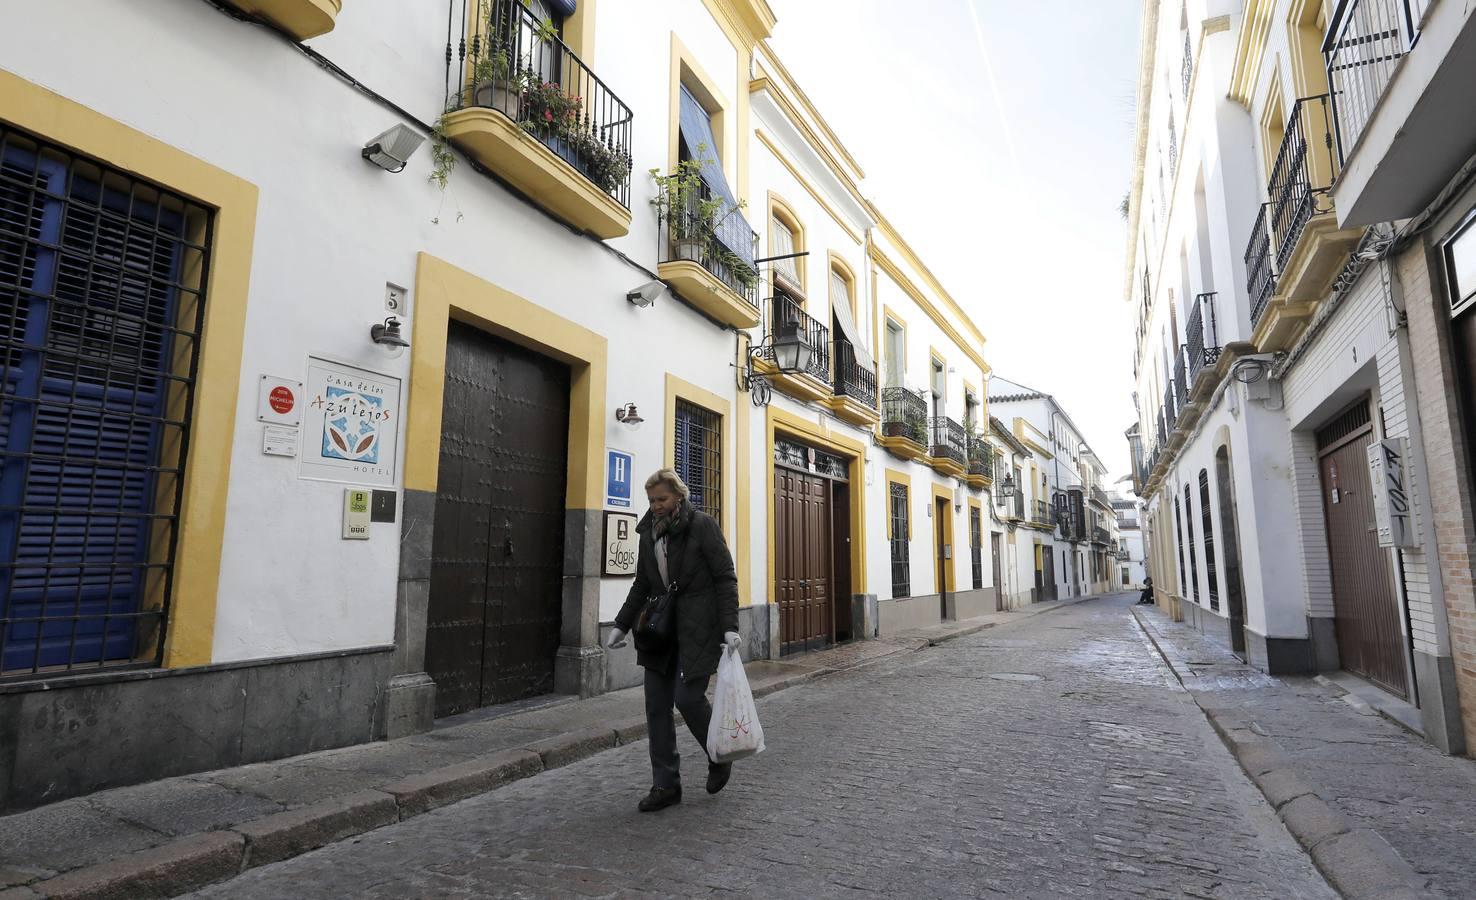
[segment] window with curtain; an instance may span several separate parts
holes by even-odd
[[[830,275],[830,299],[833,307],[843,306],[848,313],[854,313],[852,305],[852,295],[850,282],[839,269],[832,268]]]
[[[782,256],[797,252],[794,230],[778,216],[771,217],[771,256]],[[775,272],[783,276],[795,287],[799,287],[798,259],[794,258],[776,260],[772,263]]]
[[[724,175],[719,154],[720,145],[716,139],[709,112],[686,85],[679,85],[679,159],[697,161],[700,175],[711,197],[723,200],[717,216],[715,237],[721,244],[749,266],[754,264],[753,232],[738,206],[737,200]]]

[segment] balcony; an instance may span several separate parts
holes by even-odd
[[[961,424],[947,417],[935,417],[929,420],[929,448],[930,463],[940,472],[962,478],[967,473],[967,443],[965,429]]]
[[[882,390],[882,434],[880,441],[888,451],[901,458],[909,460],[919,459],[927,455],[928,428],[927,403],[922,394],[903,387],[889,387]]]
[[[1099,526],[1094,526],[1091,531],[1091,543],[1102,546],[1109,546],[1111,541],[1109,532],[1105,529]]]
[[[1188,404],[1188,391],[1186,365],[1187,347],[1182,345],[1176,356],[1173,377],[1173,386],[1175,394],[1176,408],[1181,415],[1183,410]]]
[[[1026,508],[1025,501],[1021,487],[1017,486],[1015,494],[1011,499],[1009,514],[1009,518],[1022,522],[1026,520]]]
[[[1041,529],[1053,531],[1055,527],[1055,519],[1054,512],[1049,503],[1043,500],[1036,500],[1033,504],[1031,523]]]
[[[755,349],[755,368],[772,379],[775,387],[799,399],[806,401],[827,401],[831,396],[831,345],[829,329],[807,313],[798,302],[781,293],[769,299],[766,326],[767,345]],[[812,350],[803,371],[796,373],[780,373],[774,363],[773,341],[796,337]]]
[[[971,438],[968,443],[968,463],[966,479],[971,485],[977,488],[982,488],[991,486],[996,455],[993,448],[986,442],[978,438]]]
[[[1344,0],[1337,5],[1323,48],[1334,103],[1338,147],[1343,170],[1333,191],[1340,223],[1346,226],[1412,218],[1429,205],[1476,145],[1476,117],[1470,116],[1471,85],[1476,84],[1476,22],[1470,3],[1448,3],[1429,0]]]
[[[658,275],[674,290],[699,310],[721,323],[741,329],[756,327],[761,320],[757,297],[758,273],[752,262],[757,255],[758,236],[740,220],[728,221],[720,231],[713,222],[722,212],[722,201],[699,176],[691,174],[691,190],[674,190],[669,193],[681,208],[662,212],[658,240]],[[739,242],[746,245],[735,249],[726,244]]]
[[[1101,487],[1093,485],[1090,492],[1091,499],[1104,509],[1110,511],[1112,507],[1111,499]]]
[[[233,5],[245,13],[268,21],[290,34],[300,42],[333,30],[337,16],[341,10],[342,0],[227,0]]]
[[[632,112],[556,35],[547,33],[542,22],[519,0],[462,0],[460,22],[469,22],[467,39],[446,45],[448,110],[439,123],[439,134],[539,206],[575,228],[606,239],[628,234],[631,218],[629,208]]]
[[[1186,328],[1186,353],[1188,362],[1190,383],[1194,382],[1205,367],[1213,367],[1218,363],[1221,353],[1221,349],[1217,326],[1215,308],[1217,294],[1212,292],[1196,295]]]
[[[880,419],[878,404],[877,372],[874,366],[863,365],[857,358],[855,349],[850,342],[838,338],[834,343],[834,359],[832,383],[833,395],[828,402],[833,412],[847,422],[865,427],[875,425]]]
[[[1165,438],[1173,433],[1177,420],[1177,411],[1174,400],[1174,387],[1172,383],[1165,388],[1163,400],[1163,426]]]
[[[1248,295],[1251,305],[1251,328],[1255,329],[1263,317],[1276,288],[1276,278],[1271,255],[1271,237],[1267,216],[1267,203],[1258,209],[1244,257]]]
[[[1286,123],[1284,136],[1276,157],[1268,189],[1267,219],[1272,245],[1277,301],[1269,304],[1257,297],[1254,340],[1261,351],[1285,349],[1299,331],[1301,324],[1323,298],[1361,235],[1361,229],[1339,229],[1331,202],[1330,187],[1337,174],[1329,94],[1299,99]]]
[[[1184,31],[1184,41],[1181,72],[1183,95],[1187,99],[1192,82],[1193,72],[1193,56],[1191,32],[1187,27]]]

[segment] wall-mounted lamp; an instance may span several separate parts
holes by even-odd
[[[745,334],[740,338],[739,353],[739,389],[750,392],[753,405],[761,408],[767,405],[771,397],[771,385],[764,375],[755,371],[755,360],[762,359],[770,361],[779,374],[799,374],[809,370],[819,349],[804,332],[800,322],[791,320],[777,323],[772,331],[757,344],[747,348]]]
[[[639,414],[635,403],[628,403],[616,409],[614,418],[632,431],[639,430],[644,420]]]
[[[394,357],[398,357],[411,344],[402,334],[400,321],[396,316],[390,316],[385,319],[383,323],[377,323],[371,326],[370,333],[371,340],[376,344],[384,348]]]
[[[662,281],[650,281],[627,292],[626,299],[637,308],[647,308],[653,305],[668,289]]]
[[[1000,487],[1000,493],[1002,497],[1011,498],[1015,495],[1016,489],[1015,483],[1012,475],[1006,475]]]
[[[409,159],[424,141],[424,137],[401,123],[389,129],[374,138],[361,149],[362,158],[391,173],[398,173],[404,169]]]

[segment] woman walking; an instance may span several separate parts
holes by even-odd
[[[688,487],[673,469],[660,469],[645,482],[650,509],[638,525],[639,545],[636,578],[615,622],[607,647],[620,648],[652,600],[670,591],[668,610],[674,614],[665,643],[637,633],[637,661],[645,670],[644,686],[653,778],[651,792],[638,803],[642,812],[656,811],[680,802],[682,796],[673,709],[678,709],[704,752],[712,709],[706,697],[707,682],[714,673],[724,644],[736,651],[741,642],[738,632],[737,580],[734,564],[716,520],[692,506]],[[706,790],[714,795],[725,786],[731,774],[731,763],[716,764],[709,761]]]

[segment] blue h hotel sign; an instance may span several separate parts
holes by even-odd
[[[632,504],[633,458],[630,453],[613,449],[607,451],[607,505],[613,507],[630,508]]]

